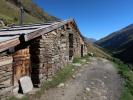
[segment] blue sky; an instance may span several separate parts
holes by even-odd
[[[50,14],[62,19],[74,18],[76,21],[80,30],[83,35],[88,37],[91,38],[99,39],[107,35],[124,27],[132,23],[133,23],[133,0],[32,0],[35,2],[42,8],[47,12]]]

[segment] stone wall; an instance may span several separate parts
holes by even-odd
[[[12,60],[13,60],[11,56],[1,56],[0,59],[0,100],[5,99],[11,94],[12,88]]]
[[[30,76],[30,60],[29,49],[28,47],[24,48],[17,47],[15,47],[20,49],[18,50],[16,50],[9,53],[9,51],[6,51],[0,54],[0,100],[2,100],[6,99],[13,94],[11,93],[13,92],[18,93],[19,88],[19,84],[18,82],[20,78],[27,75]]]
[[[72,28],[68,31],[66,27],[64,26],[62,27],[61,27],[48,33],[41,36],[31,41],[30,46],[31,64],[32,69],[31,76],[34,86],[40,86],[46,79],[50,78],[54,75],[61,69],[65,66],[71,61],[73,60],[73,57],[81,57],[81,46],[83,46],[83,55],[85,55],[85,44],[83,40],[78,32]],[[70,35],[72,35],[71,37],[71,41],[70,39]],[[72,57],[69,56],[72,55]]]
[[[77,58],[87,55],[87,46],[84,41],[83,38],[77,29],[72,25],[68,26],[70,27],[69,34],[73,34],[73,53],[74,51],[73,57],[76,58]],[[83,50],[82,51],[82,49],[83,49]],[[82,53],[83,53],[83,54],[82,55]]]
[[[31,62],[32,70],[31,77],[34,85],[36,85],[40,84],[45,80],[52,77],[54,75],[61,69],[69,62],[69,50],[68,33],[63,30],[59,29],[43,35],[35,39],[31,42],[30,50],[31,58]]]

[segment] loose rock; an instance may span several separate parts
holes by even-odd
[[[56,87],[60,88],[65,86],[65,84],[63,83],[61,83]]]
[[[82,99],[87,100],[87,98],[85,97]]]
[[[90,88],[88,87],[84,90],[86,90],[86,92],[90,92]]]
[[[104,79],[107,79],[109,77],[105,76],[104,75]]]
[[[80,67],[82,65],[79,63],[73,63],[73,67],[74,66]]]
[[[72,75],[72,78],[75,79],[77,77],[74,75]]]
[[[75,71],[75,69],[72,69],[72,71]]]

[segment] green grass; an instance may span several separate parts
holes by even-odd
[[[130,93],[129,88],[128,90],[125,86],[122,94],[121,99],[122,100],[133,100],[133,95]]]
[[[24,96],[22,99],[18,99],[14,97],[12,97],[8,100],[36,100],[42,96],[45,92],[47,90],[50,88],[53,88],[57,86],[61,83],[63,83],[73,75],[76,70],[76,69],[80,68],[71,64],[70,64],[66,66],[61,70],[54,76],[53,76],[51,81],[48,80],[44,82],[39,91],[36,92],[35,95],[30,96],[28,95]],[[84,60],[88,61],[89,60],[89,56],[85,56],[81,58],[75,58],[73,61],[73,63],[79,63],[83,65],[87,62],[82,61]],[[73,70],[74,68],[74,72]]]
[[[82,63],[81,59],[77,58],[74,58],[73,61],[73,63]]]
[[[123,64],[120,60],[116,59],[113,60],[114,64],[113,62],[114,66],[118,69],[118,72],[124,80],[123,83],[123,89],[122,93],[121,98],[120,100],[133,100],[133,73],[126,64]]]
[[[77,57],[76,56],[73,60],[73,63],[78,63],[83,64],[87,61],[89,60],[89,56],[87,55],[81,58]],[[84,62],[84,61],[85,61],[85,62]]]
[[[65,82],[74,72],[71,70],[76,68],[74,67],[76,66],[74,66],[70,64],[71,65],[69,65],[65,67],[54,76],[51,81],[47,81],[43,83],[45,84],[43,84],[40,91],[37,91],[36,96],[38,98],[40,98],[42,94],[44,94],[46,89],[47,91],[49,88],[53,88],[60,84],[61,83]]]

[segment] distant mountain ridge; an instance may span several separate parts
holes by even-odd
[[[128,63],[133,63],[133,51],[132,53],[133,49],[133,24],[130,24],[130,25],[122,29],[111,34],[106,37],[101,39],[102,40],[100,40],[95,43],[102,47],[109,50],[110,52],[111,50],[114,55],[115,56],[119,58]]]
[[[84,37],[85,40],[89,42],[93,42],[92,43],[96,42],[96,39],[92,38],[90,38]]]

